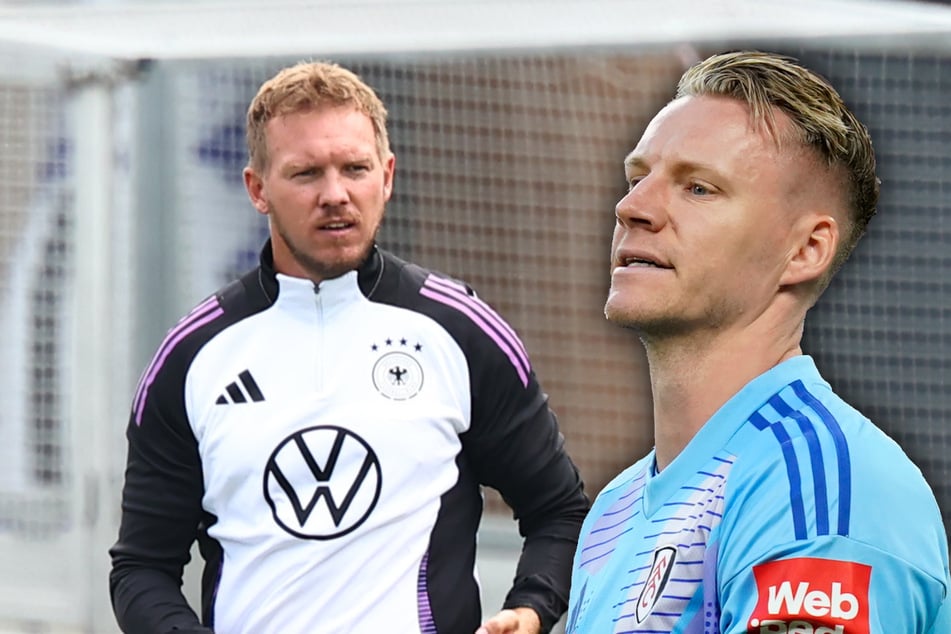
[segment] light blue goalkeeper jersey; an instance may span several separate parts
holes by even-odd
[[[656,473],[653,452],[615,478],[598,496],[584,524],[574,562],[567,634],[779,634],[951,634],[947,538],[934,496],[917,468],[891,439],[831,391],[808,355],[788,360],[749,383],[707,422],[681,454],[662,473]]]

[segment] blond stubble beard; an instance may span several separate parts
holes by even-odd
[[[311,279],[320,280],[334,279],[359,268],[369,256],[375,243],[379,228],[379,224],[375,229],[371,237],[360,251],[358,257],[340,259],[336,261],[322,261],[312,256],[305,250],[298,247],[279,221],[272,202],[268,200],[268,218],[272,228],[278,234],[296,263],[307,272]]]
[[[612,324],[634,332],[645,346],[677,341],[688,341],[693,337],[707,337],[721,329],[726,327],[730,320],[726,315],[731,312],[725,301],[708,307],[701,316],[688,319],[664,313],[657,315],[639,315],[627,309],[627,305],[614,303],[613,308],[610,297],[604,308],[605,317]]]

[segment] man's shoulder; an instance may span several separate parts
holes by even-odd
[[[792,382],[758,409],[728,447],[736,457],[727,490],[727,514],[743,514],[745,524],[755,517],[778,531],[775,539],[795,541],[834,535],[845,536],[882,548],[895,548],[906,540],[901,536],[910,523],[928,532],[940,526],[941,520],[933,492],[915,463],[891,437],[853,406],[833,392],[827,383]]]
[[[781,482],[812,484],[811,489],[815,490],[830,481],[852,489],[881,483],[888,479],[920,476],[918,469],[897,442],[858,409],[839,396],[824,382],[794,381],[770,397],[750,415],[747,422],[727,445],[728,452],[736,456],[734,475]]]
[[[276,285],[270,289],[261,269],[256,269],[228,283],[198,302],[169,329],[157,353],[158,358],[166,358],[173,355],[191,357],[209,341],[231,325],[270,306],[276,296]]]
[[[404,259],[385,249],[378,248],[381,266],[375,280],[370,281],[366,290],[370,299],[391,303],[404,303],[411,300],[417,300],[421,295],[426,298],[426,289],[452,289],[471,297],[477,297],[475,290],[465,281],[439,270]]]
[[[380,248],[382,267],[378,282],[368,289],[369,300],[392,305],[422,313],[437,322],[466,350],[497,350],[506,358],[519,365],[519,374],[527,377],[531,370],[527,352],[515,329],[491,303],[482,298],[468,282],[439,271],[400,258]]]

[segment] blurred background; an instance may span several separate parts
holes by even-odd
[[[602,315],[614,205],[625,190],[622,161],[654,113],[669,100],[684,68],[714,51],[756,47],[792,54],[830,79],[873,133],[883,183],[880,210],[863,242],[808,319],[805,344],[835,388],[901,443],[931,482],[947,519],[951,515],[951,9],[938,2],[695,0],[646,1],[416,0],[225,2],[112,2],[0,2],[0,633],[116,633],[107,594],[108,548],[115,539],[125,449],[124,430],[135,382],[165,333],[191,306],[255,263],[267,227],[248,202],[240,178],[245,161],[244,112],[258,85],[282,66],[303,59],[333,59],[353,69],[378,91],[388,107],[398,175],[379,242],[403,257],[466,279],[513,324],[527,347],[591,495],[651,447],[650,399],[642,348],[633,336],[606,323]],[[509,510],[488,490],[480,563],[487,611],[495,611],[511,578],[519,544]],[[197,566],[191,565],[185,588],[197,599]]]

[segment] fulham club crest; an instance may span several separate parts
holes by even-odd
[[[372,370],[372,381],[379,393],[392,400],[409,400],[418,394],[422,387],[424,378],[422,367],[415,357],[423,349],[420,343],[410,343],[406,338],[396,339],[387,338],[382,345],[373,344],[372,351],[383,353],[375,363]]]
[[[666,546],[655,550],[653,563],[637,602],[635,610],[635,616],[638,624],[642,623],[647,617],[661,596],[670,576],[677,554],[676,547]]]

